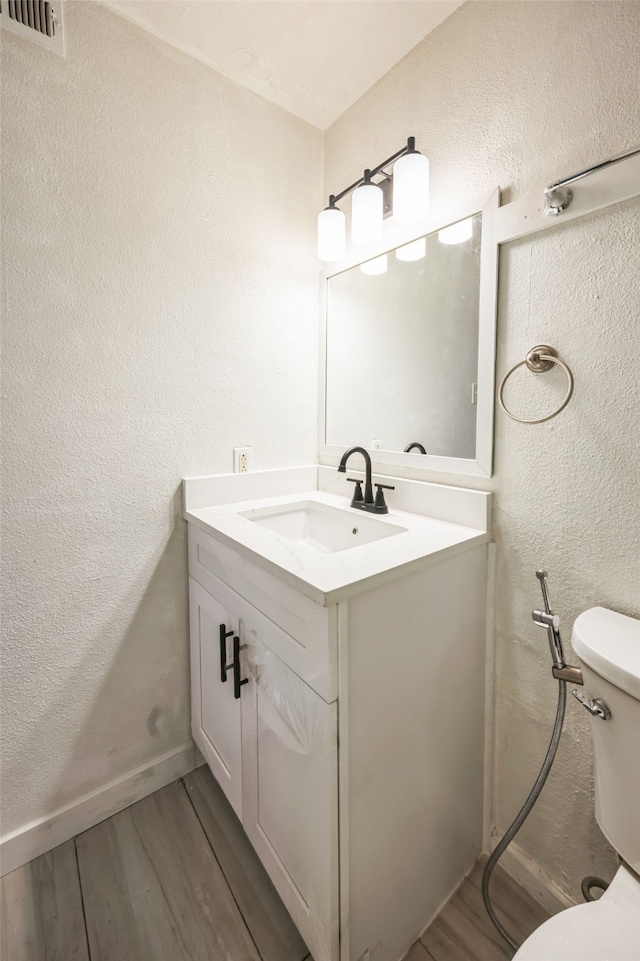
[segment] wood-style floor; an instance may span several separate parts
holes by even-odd
[[[1,961],[313,961],[230,807],[206,766],[195,771],[3,878],[1,883],[0,952]],[[411,951],[405,961],[501,961],[512,956],[485,913],[480,891],[481,866],[477,866]],[[521,941],[549,915],[498,867],[491,878],[495,904],[509,930]]]
[[[514,953],[498,933],[490,920],[483,903],[481,889],[482,873],[485,857],[476,866],[419,940],[414,945],[404,961],[502,961],[513,958]],[[518,943],[522,943],[535,929],[550,917],[549,912],[536,901],[498,865],[491,874],[490,893],[494,909],[505,928]]]

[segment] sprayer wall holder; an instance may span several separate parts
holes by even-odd
[[[567,665],[562,667],[552,667],[552,673],[554,678],[576,684],[583,685],[584,683],[582,673],[579,667]]]

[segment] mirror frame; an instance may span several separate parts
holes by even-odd
[[[478,214],[482,215],[481,239],[478,352],[478,384],[476,420],[476,456],[472,459],[407,453],[396,451],[368,449],[374,469],[379,473],[420,478],[423,473],[440,472],[488,478],[492,476],[497,310],[497,282],[498,264],[497,215],[500,202],[500,188],[495,188],[491,193],[467,202],[459,208],[450,210],[446,217],[432,217],[411,226],[400,225],[389,219],[385,224],[385,239],[381,244],[365,249],[351,247],[344,261],[327,265],[320,275],[320,346],[318,447],[320,464],[336,467],[346,447],[326,444],[326,388],[328,305],[327,286],[330,278],[373,258],[458,221]],[[353,437],[348,446],[357,445],[365,447],[364,438]]]

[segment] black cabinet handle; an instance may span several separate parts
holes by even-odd
[[[234,662],[227,664],[226,645],[226,638],[233,635],[233,631],[227,631],[224,622],[219,627],[220,653],[220,660],[221,682],[227,682],[227,671],[231,669],[234,665]]]
[[[248,678],[241,679],[240,652],[241,648],[239,636],[234,636],[233,641],[233,648],[234,692],[234,698],[238,700],[241,696],[241,686],[248,683]]]

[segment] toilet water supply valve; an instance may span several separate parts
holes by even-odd
[[[566,665],[559,628],[561,619],[551,612],[547,587],[547,571],[536,571],[536,576],[540,582],[545,610],[532,610],[532,618],[536,624],[547,629],[550,650],[553,663],[552,674],[558,680],[569,681],[582,685],[584,683],[581,670],[576,667]],[[592,715],[608,721],[611,717],[611,712],[605,703],[599,698],[592,699],[582,692],[574,689],[570,692]]]

